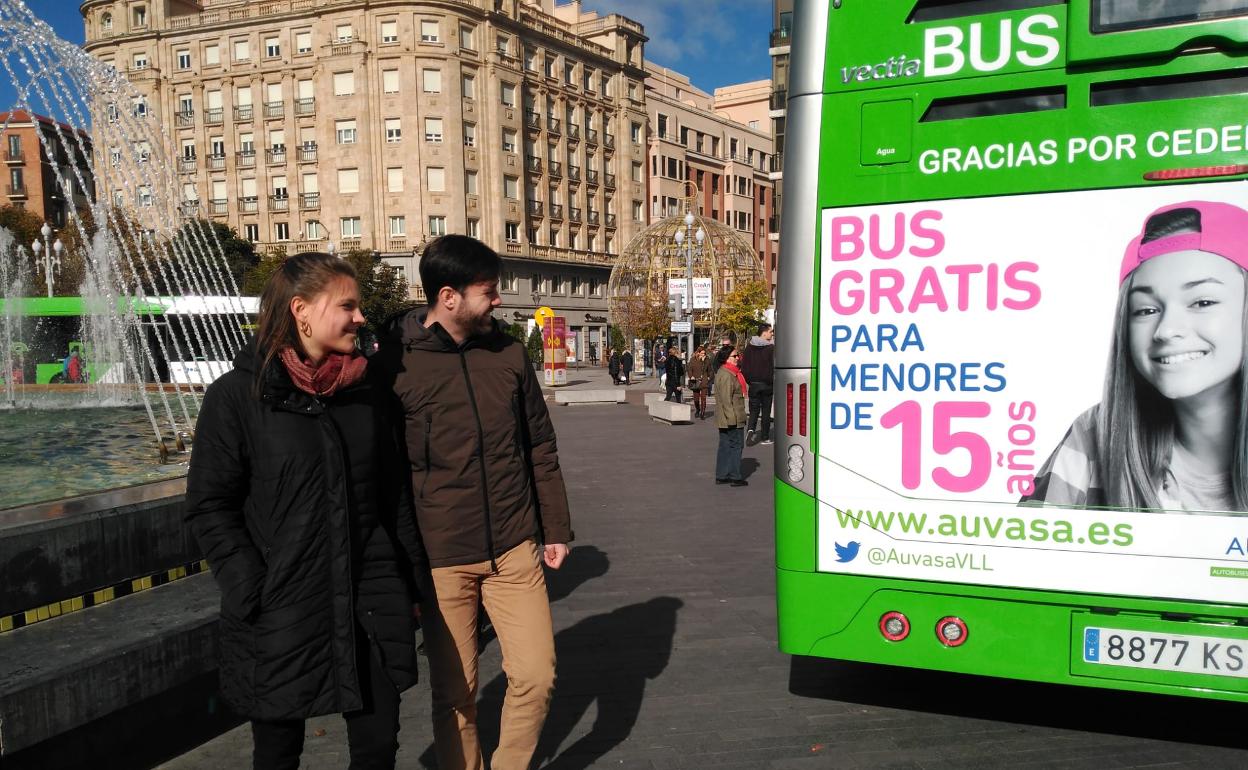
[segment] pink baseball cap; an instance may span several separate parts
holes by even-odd
[[[1187,201],[1165,206],[1154,211],[1145,220],[1145,226],[1156,215],[1180,209],[1192,209],[1199,213],[1199,232],[1175,234],[1141,244],[1144,235],[1143,231],[1128,244],[1120,270],[1120,284],[1147,259],[1165,254],[1190,250],[1198,250],[1222,256],[1248,271],[1248,211],[1227,203],[1202,201]]]

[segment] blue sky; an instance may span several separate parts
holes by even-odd
[[[583,0],[583,8],[601,13],[621,13],[643,24],[649,41],[646,47],[647,59],[688,75],[696,86],[712,93],[715,87],[770,77],[770,61],[767,52],[772,0]],[[25,0],[35,14],[52,26],[59,36],[76,43],[83,42],[83,27],[76,0]],[[10,108],[16,98],[7,75],[0,78],[0,111]]]

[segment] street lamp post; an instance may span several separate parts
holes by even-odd
[[[47,294],[49,298],[53,297],[53,288],[55,272],[60,269],[60,256],[64,247],[58,237],[54,242],[48,243],[52,233],[51,227],[45,222],[39,230],[41,238],[37,239],[31,244],[37,268],[42,267],[45,274]]]
[[[696,232],[690,233],[694,222],[694,216],[691,212],[687,212],[684,218],[684,228],[675,231],[675,238],[678,248],[684,247],[686,259],[686,282],[684,294],[684,320],[688,321],[690,325],[687,340],[687,361],[692,361],[694,350],[693,313],[693,273],[694,241],[696,240],[698,256],[700,256],[703,243],[705,239],[705,231],[699,226]]]

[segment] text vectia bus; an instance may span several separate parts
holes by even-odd
[[[776,531],[780,646],[789,653],[1033,680],[1248,701],[1248,10],[1248,0],[843,0],[796,4],[786,118],[777,352]]]

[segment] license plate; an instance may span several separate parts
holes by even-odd
[[[1082,654],[1084,663],[1151,669],[1210,675],[1248,678],[1248,641],[1223,637],[1187,635],[1108,628],[1090,627],[1084,629]]]

